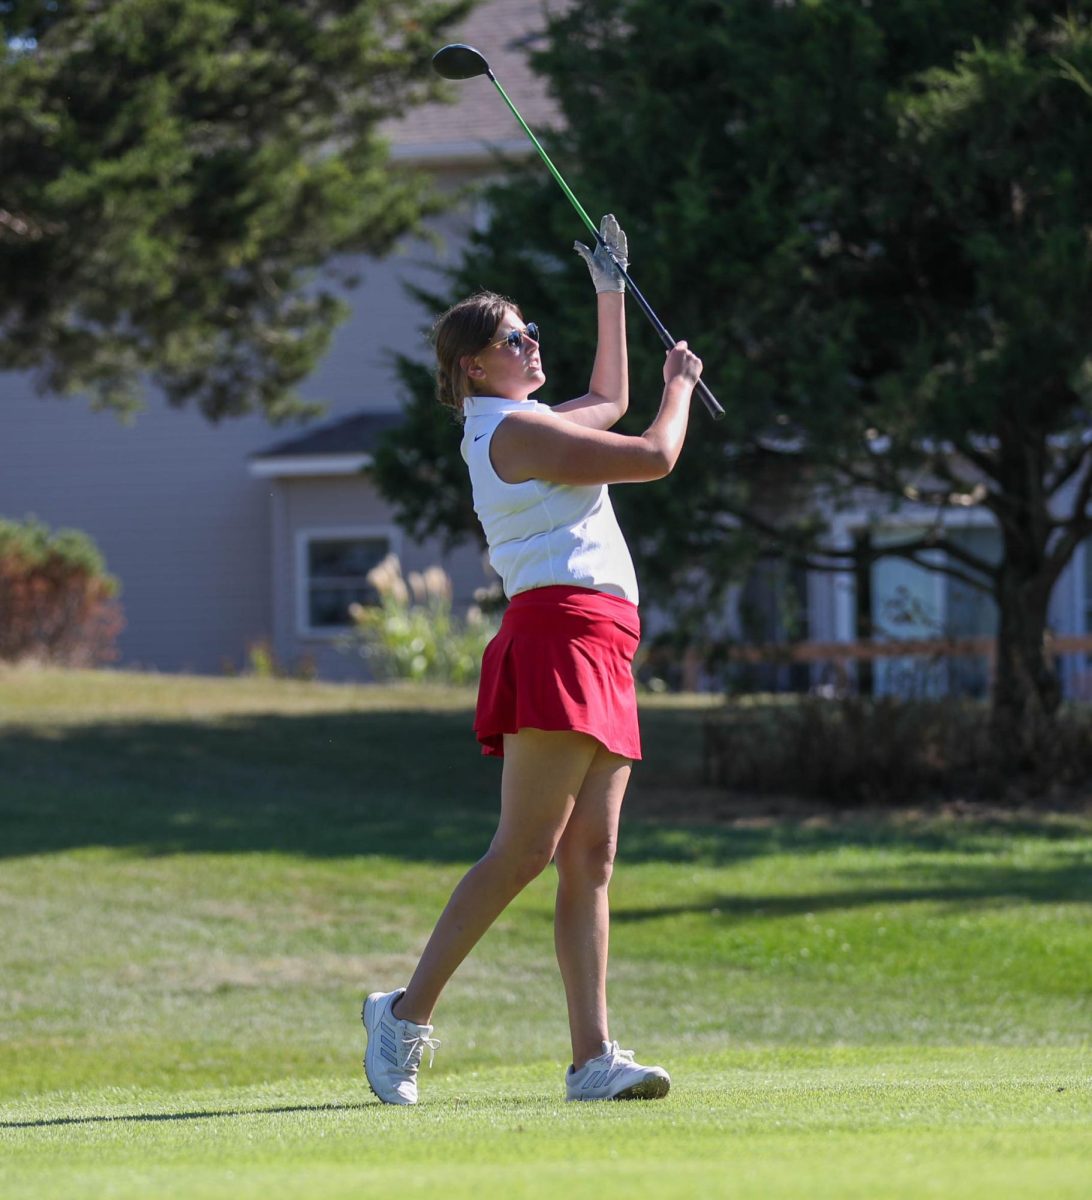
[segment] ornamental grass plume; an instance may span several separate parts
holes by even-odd
[[[461,619],[452,614],[453,587],[448,573],[439,566],[431,566],[421,572],[410,571],[404,578],[398,558],[392,554],[383,559],[366,577],[378,596],[378,604],[353,603],[348,612],[356,629],[345,645],[364,658],[377,678],[460,684],[472,682],[478,677],[483,650],[496,630],[496,624],[486,619],[476,604]]]
[[[410,593],[403,578],[400,562],[397,556],[391,552],[366,575],[367,582],[376,590],[382,600],[390,599],[400,605],[408,605],[410,601]]]

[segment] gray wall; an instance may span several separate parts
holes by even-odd
[[[268,424],[251,419],[214,428],[192,413],[174,411],[159,400],[127,427],[111,414],[91,411],[85,401],[44,399],[34,394],[25,376],[0,375],[0,515],[19,519],[32,513],[52,526],[71,526],[90,533],[104,553],[110,570],[121,579],[127,626],[119,641],[123,662],[170,670],[220,670],[223,658],[239,654],[246,641],[269,631],[270,609],[266,580],[269,549],[268,486],[248,477],[242,462],[250,447],[270,437]]]
[[[320,530],[327,536],[356,531],[393,529],[393,550],[399,557],[404,574],[438,564],[451,576],[456,610],[473,602],[474,591],[489,583],[481,554],[475,546],[465,545],[446,555],[438,541],[414,542],[397,530],[392,511],[365,476],[337,478],[297,478],[274,480],[272,590],[275,600],[273,618],[273,646],[278,659],[289,668],[307,659],[315,664],[324,679],[367,678],[362,660],[337,649],[338,636],[309,635],[300,629],[301,562],[297,550],[301,534]]]
[[[92,535],[122,583],[127,626],[120,640],[121,664],[173,671],[217,672],[244,664],[248,643],[274,638],[274,608],[286,602],[273,594],[274,481],[250,476],[247,456],[304,431],[305,425],[272,426],[258,416],[225,421],[214,427],[193,411],[171,409],[159,395],[150,396],[146,410],[126,426],[110,413],[91,411],[85,399],[40,398],[26,375],[0,374],[0,516],[19,519],[32,513],[52,526],[72,526]],[[469,216],[464,211],[435,224],[444,243],[411,243],[386,263],[363,262],[363,283],[349,297],[354,309],[325,360],[300,392],[328,404],[324,422],[364,409],[391,411],[399,406],[388,348],[427,355],[427,344],[421,330],[430,318],[405,296],[401,279],[436,286],[431,264],[448,260],[461,242]],[[369,488],[338,504],[348,517],[354,504],[372,505]]]

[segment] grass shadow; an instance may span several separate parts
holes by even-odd
[[[276,1115],[312,1112],[356,1111],[375,1106],[379,1101],[371,1102],[281,1106],[252,1109],[199,1111],[174,1113],[122,1114],[48,1118],[19,1121],[0,1120],[0,1129],[24,1129],[125,1122],[168,1122],[196,1120],[233,1118],[260,1115]]]
[[[106,847],[141,854],[272,852],[321,858],[380,855],[427,862],[472,862],[484,852],[494,829],[499,799],[500,765],[477,752],[469,712],[408,709],[351,713],[221,716],[214,721],[144,720],[0,727],[0,859],[52,853],[85,847]],[[777,852],[810,853],[849,843],[960,850],[997,849],[996,833],[966,824],[942,823],[910,829],[875,820],[819,827],[788,820],[750,828],[644,816],[639,802],[623,824],[626,861],[728,863]],[[648,758],[636,770],[637,784],[669,796],[696,786],[700,776],[700,716],[655,708],[642,716]],[[1027,830],[1050,837],[1052,830],[1029,819]]]
[[[715,894],[689,904],[612,908],[612,923],[625,924],[695,914],[725,922],[798,917],[884,905],[900,905],[928,902],[965,909],[970,906],[1010,906],[1020,904],[1092,903],[1092,882],[1085,857],[1074,852],[1040,868],[1023,868],[985,863],[961,863],[948,883],[916,882],[897,887],[858,886],[827,891],[796,894],[733,895]]]

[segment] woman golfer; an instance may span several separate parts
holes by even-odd
[[[701,362],[681,341],[666,356],[662,403],[654,421],[640,437],[607,432],[628,409],[628,379],[623,280],[601,246],[593,252],[578,243],[598,293],[598,341],[588,394],[551,408],[530,399],[544,384],[537,325],[527,322],[514,302],[488,292],[453,305],[434,327],[439,398],[466,416],[461,451],[470,469],[475,509],[485,531],[492,563],[510,600],[498,633],[484,653],[474,728],[484,753],[503,756],[499,824],[488,851],[456,886],[406,987],[367,996],[362,1015],[367,1034],[364,1066],[371,1089],[387,1104],[413,1105],[418,1099],[417,1076],[424,1049],[436,1050],[431,1017],[440,994],[455,970],[504,909],[553,859],[558,873],[554,942],[567,999],[573,1056],[565,1078],[568,1100],[655,1099],[667,1094],[670,1078],[661,1067],[641,1065],[610,1036],[607,1012],[608,892],[623,797],[640,745],[631,661],[639,643],[638,592],[631,558],[610,504],[606,484],[655,480],[670,473],[681,451]],[[609,214],[600,231],[625,267],[627,238]]]

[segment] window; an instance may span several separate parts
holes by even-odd
[[[1083,559],[1081,576],[1082,588],[1082,622],[1080,631],[1084,633],[1092,633],[1092,539],[1088,539],[1083,543],[1081,558]]]
[[[368,573],[394,549],[392,533],[386,530],[370,531],[313,531],[300,535],[300,572],[301,586],[300,625],[305,633],[337,633],[350,628],[349,607],[354,603],[373,604],[378,602],[378,596],[367,580]]]
[[[880,558],[872,568],[873,625],[878,637],[890,639],[970,638],[997,633],[996,605],[989,595],[960,580],[895,557]],[[985,661],[976,657],[953,656],[934,661],[922,658],[894,658],[877,660],[874,670],[875,695],[986,695],[989,680]],[[983,527],[945,530],[947,538],[993,564],[1000,554],[1000,540],[995,529]],[[875,540],[878,546],[894,545],[917,536],[921,530],[880,531]],[[925,552],[921,558],[941,565],[945,560],[939,552]],[[964,564],[956,562],[961,570],[973,574]]]

